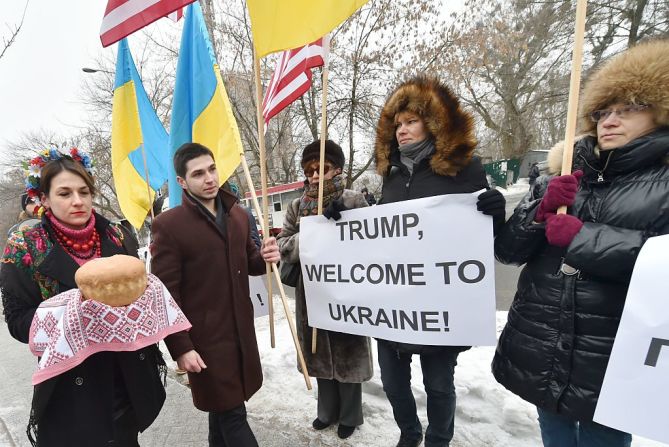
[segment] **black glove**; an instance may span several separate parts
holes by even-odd
[[[341,211],[347,210],[348,208],[344,206],[342,201],[338,199],[339,200],[333,200],[323,212],[323,216],[329,219],[337,220],[341,219]]]
[[[481,193],[478,197],[477,206],[477,210],[486,215],[494,217],[505,217],[506,210],[505,208],[506,202],[504,197],[497,189],[491,189]]]
[[[496,235],[501,226],[504,224],[506,215],[506,207],[505,209],[506,202],[505,198],[497,189],[491,189],[481,193],[478,197],[477,206],[477,210],[485,214],[493,217],[493,225],[494,235]]]

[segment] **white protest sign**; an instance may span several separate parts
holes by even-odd
[[[250,298],[253,304],[254,312],[254,318],[265,316],[269,314],[268,306],[268,292],[266,286],[266,275],[262,275],[260,276],[249,276],[249,282]]]
[[[432,345],[495,345],[495,304],[492,220],[476,210],[476,195],[458,194],[426,198],[345,211],[339,221],[328,220],[322,216],[303,217],[300,221],[300,256],[305,289],[309,324],[318,328],[410,343]]]
[[[669,317],[665,279],[666,271],[669,264],[669,235],[648,239],[640,252],[635,265],[623,312],[594,416],[596,422],[627,432],[669,443],[669,428],[666,405],[669,400]]]

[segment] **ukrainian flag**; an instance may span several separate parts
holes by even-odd
[[[213,152],[221,183],[229,178],[240,163],[243,150],[239,132],[213,51],[199,3],[195,2],[188,7],[180,46],[174,93],[170,132],[170,144],[171,156],[183,144],[189,142],[197,142],[207,147]],[[172,207],[181,204],[181,189],[177,183],[175,174],[171,166],[168,184],[169,188],[169,202]]]
[[[131,55],[126,39],[122,39],[119,43],[117,60],[112,113],[112,171],[118,200],[122,213],[135,228],[141,227],[153,203],[155,193],[167,180],[167,167],[169,163],[168,136],[149,100],[145,91]],[[147,186],[143,149],[145,153],[151,191]]]

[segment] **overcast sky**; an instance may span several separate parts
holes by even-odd
[[[83,76],[92,76],[81,71],[81,67],[95,65],[95,60],[103,51],[99,38],[99,29],[107,0],[69,0],[62,2],[47,0],[30,0],[23,25],[16,41],[0,60],[0,156],[4,156],[8,141],[15,141],[25,132],[44,128],[67,134],[79,125],[84,111],[79,95]],[[0,17],[0,37],[7,38],[8,27],[17,24],[20,20],[26,0],[4,0]]]

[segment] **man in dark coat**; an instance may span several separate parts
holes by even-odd
[[[495,252],[500,262],[525,266],[519,277],[518,290],[508,314],[508,321],[500,337],[492,366],[495,378],[508,389],[537,407],[544,447],[604,446],[609,447],[629,447],[632,435],[595,423],[593,417],[625,303],[627,291],[637,256],[648,237],[669,233],[669,73],[669,40],[641,44],[613,58],[594,73],[585,85],[581,99],[580,130],[587,135],[575,142],[572,175],[557,175],[548,181],[541,178],[516,209],[496,239]],[[563,145],[559,144],[549,152],[549,171],[555,175],[561,171]],[[568,206],[568,214],[555,214],[559,206]]]
[[[279,262],[279,252],[274,238],[267,238],[259,251],[250,236],[247,213],[239,207],[235,196],[219,187],[219,179],[212,152],[200,144],[187,142],[175,152],[174,162],[178,182],[184,191],[181,205],[164,212],[155,220],[153,225],[152,270],[164,283],[192,324],[191,332],[181,332],[168,337],[165,341],[170,353],[180,369],[187,371],[196,408],[209,412],[209,446],[239,447],[258,446],[246,419],[245,403],[261,386],[262,374],[254,327],[254,313],[249,291],[248,275],[260,275],[266,271],[265,262]]]
[[[403,83],[392,92],[382,110],[377,129],[375,152],[377,171],[383,178],[381,204],[447,194],[472,193],[489,188],[480,158],[472,156],[476,146],[473,117],[461,107],[458,100],[446,85],[433,78],[417,77]],[[456,400],[454,374],[458,354],[466,347],[413,345],[378,339],[378,358],[384,390],[392,406],[395,420],[401,432],[397,447],[417,447],[424,438],[411,387],[411,363],[413,354],[419,354],[427,399],[428,426],[425,435],[425,447],[447,447],[453,437]],[[497,190],[489,190],[479,195],[478,210],[492,217],[496,227],[504,223],[505,199]]]

